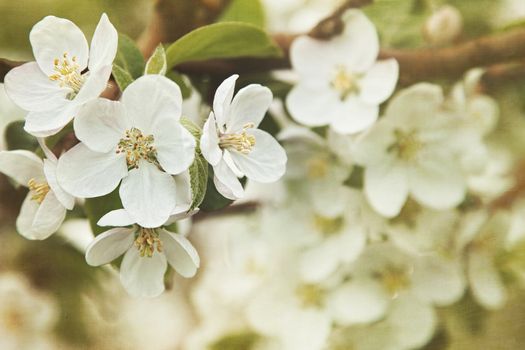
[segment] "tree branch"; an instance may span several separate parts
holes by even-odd
[[[341,34],[344,29],[344,24],[342,20],[342,15],[348,10],[352,8],[360,8],[370,4],[374,1],[372,0],[347,0],[341,5],[329,16],[319,22],[308,34],[308,35],[317,39],[326,40],[336,35]]]

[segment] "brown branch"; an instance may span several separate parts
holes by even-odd
[[[352,8],[360,8],[370,4],[374,1],[372,0],[347,0],[341,5],[329,16],[319,22],[308,34],[310,36],[318,39],[325,40],[329,39],[334,36],[343,32],[344,26],[342,19],[343,14],[348,10]]]
[[[252,201],[239,204],[234,204],[215,211],[205,212],[207,211],[201,211],[193,216],[193,222],[196,222],[213,217],[228,215],[232,215],[248,213],[254,212],[258,208],[260,207],[260,203],[255,201]]]

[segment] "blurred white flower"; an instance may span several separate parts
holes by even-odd
[[[243,197],[244,191],[238,177],[245,176],[251,180],[264,183],[277,181],[284,173],[287,159],[286,154],[277,141],[267,132],[257,129],[272,101],[272,93],[268,88],[254,84],[244,87],[233,97],[237,75],[233,75],[224,81],[217,89],[213,103],[213,111],[204,125],[202,137],[200,143],[202,154],[213,167],[214,171],[214,182],[218,191],[227,198],[234,200]]]
[[[98,99],[87,104],[75,120],[75,134],[82,142],[71,149],[60,158],[58,164],[58,180],[65,190],[78,197],[97,197],[110,193],[122,182],[119,189],[119,194],[124,207],[137,223],[144,227],[157,227],[165,223],[177,206],[176,195],[178,191],[187,191],[183,188],[177,189],[176,182],[172,176],[186,171],[194,160],[195,139],[180,123],[182,98],[179,87],[175,83],[160,75],[146,75],[134,81],[123,93],[121,102]]]
[[[451,43],[460,36],[463,28],[463,19],[461,14],[458,9],[450,5],[443,5],[435,11],[432,14],[426,21],[423,30],[423,35],[428,42],[435,45],[443,45]]]
[[[3,83],[0,83],[0,151],[6,149],[5,138],[5,131],[8,125],[12,122],[18,120],[23,120],[25,113],[22,109],[18,108],[8,97],[5,91],[5,87]]]
[[[442,112],[443,96],[441,87],[421,82],[401,92],[388,104],[384,118],[365,134],[354,147],[355,161],[365,167],[364,176],[364,191],[372,207],[384,216],[393,217],[399,213],[409,194],[420,203],[435,209],[446,209],[456,206],[464,199],[466,188],[465,179],[457,157],[459,141],[454,142],[457,136],[451,126],[454,120],[451,116]]]
[[[300,37],[293,42],[290,52],[292,67],[300,76],[299,82],[287,96],[286,105],[292,117],[300,123],[309,126],[320,126],[329,124],[334,131],[345,134],[357,133],[368,128],[376,121],[379,111],[379,104],[388,99],[394,90],[398,77],[398,65],[396,60],[392,59],[376,62],[379,51],[379,43],[377,33],[374,26],[363,13],[357,10],[350,10],[344,16],[346,26],[343,34],[328,41],[321,41],[305,36]]]
[[[89,50],[87,41],[81,30],[69,20],[51,16],[47,16],[35,25],[30,33],[30,39],[36,61],[27,63],[11,70],[5,77],[6,90],[10,98],[20,107],[30,113],[26,116],[25,130],[36,136],[43,137],[55,134],[73,119],[84,104],[98,97],[105,89],[112,70],[112,63],[116,55],[118,40],[118,35],[116,30],[110,22],[106,14],[103,14],[96,29]],[[83,73],[87,67],[89,72]]]
[[[66,215],[66,211],[74,208],[74,198],[63,190],[57,181],[56,174],[57,160],[53,154],[46,150],[47,159],[43,160],[33,153],[25,150],[17,150],[13,151],[0,151],[0,171],[10,177],[21,186],[28,187],[29,191],[22,205],[16,224],[18,232],[26,238],[40,240],[45,239],[58,230]]]

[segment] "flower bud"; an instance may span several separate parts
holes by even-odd
[[[458,9],[449,5],[444,5],[434,12],[427,20],[423,28],[423,35],[427,42],[434,45],[444,45],[450,43],[460,35],[462,30],[463,24],[462,16]]]

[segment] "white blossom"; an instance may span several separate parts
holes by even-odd
[[[286,98],[286,105],[291,115],[297,122],[309,126],[330,125],[334,131],[345,134],[357,133],[368,128],[376,121],[379,111],[379,104],[385,101],[393,93],[398,77],[398,65],[396,60],[392,59],[377,61],[379,46],[378,36],[374,26],[360,10],[350,10],[343,17],[346,24],[344,33],[328,41],[317,40],[306,36],[300,37],[293,42],[290,53],[293,68],[301,78]]]
[[[5,84],[8,95],[19,107],[29,112],[26,118],[25,130],[33,135],[43,137],[57,133],[77,115],[84,104],[98,97],[105,89],[112,70],[112,63],[116,55],[118,39],[117,31],[110,22],[106,14],[103,14],[93,36],[90,49],[84,35],[78,27],[69,20],[52,16],[47,16],[35,25],[30,32],[30,39],[36,62],[29,62],[11,70],[5,77]],[[84,72],[87,67],[89,72]]]

